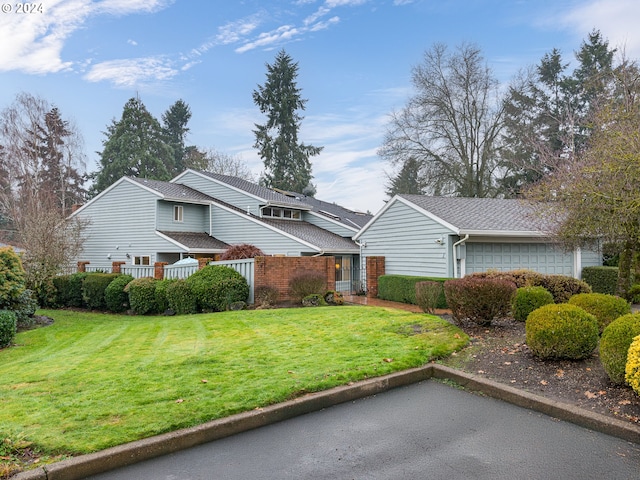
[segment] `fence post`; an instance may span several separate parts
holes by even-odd
[[[198,258],[198,269],[200,270],[202,269],[209,264],[209,262],[213,261],[213,259],[211,258]]]
[[[113,262],[112,263],[112,273],[121,273],[121,266],[127,263],[124,261],[115,261]]]
[[[154,278],[157,280],[163,280],[164,278],[164,266],[168,264],[168,262],[155,262],[154,265]]]
[[[90,264],[90,262],[88,261],[78,261],[77,264],[77,271],[78,273],[82,273],[86,272],[86,266]]]
[[[370,257],[366,257],[366,283],[367,291],[366,296],[374,298],[378,296],[378,279],[380,276],[385,275],[385,256],[372,256]]]

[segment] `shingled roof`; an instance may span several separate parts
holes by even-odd
[[[354,253],[359,253],[359,248],[355,242],[348,238],[342,237],[319,227],[304,221],[294,221],[273,219],[261,218],[260,221],[319,248],[324,252],[330,253],[335,252],[341,252],[345,253],[351,251]]]
[[[430,214],[435,220],[453,227],[461,234],[472,233],[479,233],[494,234],[498,232],[511,233],[527,233],[538,234],[542,232],[537,227],[532,207],[524,201],[515,199],[445,197],[433,197],[417,195],[399,195],[397,196],[411,203]]]
[[[204,232],[186,232],[164,231],[160,231],[160,233],[181,245],[186,247],[190,250],[217,250],[222,251],[226,250],[229,246],[228,244],[217,239]]]
[[[184,185],[180,184],[162,181],[130,177],[126,177],[130,180],[151,189],[162,195],[167,200],[171,200],[202,203],[208,203],[214,200],[213,198],[199,191]]]

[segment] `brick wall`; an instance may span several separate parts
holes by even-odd
[[[367,297],[378,297],[378,278],[383,275],[385,275],[385,256],[371,256],[366,258],[366,275]]]
[[[279,299],[282,301],[290,300],[289,291],[289,280],[299,274],[309,272],[316,272],[324,275],[327,279],[326,290],[335,290],[335,258],[331,256],[321,256],[319,257],[255,257],[255,263],[254,280],[256,289],[262,286],[268,286],[276,288],[279,293]]]

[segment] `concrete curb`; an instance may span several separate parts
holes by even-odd
[[[493,381],[437,364],[429,365],[363,381],[304,396],[293,400],[213,421],[194,427],[183,429],[114,447],[101,451],[42,466],[13,476],[11,480],[75,480],[178,451],[332,406],[366,397],[432,378],[451,381],[471,390],[578,425],[632,442],[640,444],[640,428],[626,422],[591,412],[516,389]]]

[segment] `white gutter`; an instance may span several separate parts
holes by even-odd
[[[453,257],[453,272],[454,278],[457,278],[456,275],[457,258],[456,253],[456,247],[457,247],[462,244],[468,240],[470,235],[466,234],[464,238],[453,244],[453,251],[452,249]],[[464,263],[461,263],[461,267],[460,278],[464,277],[463,271],[464,273],[463,269]]]

